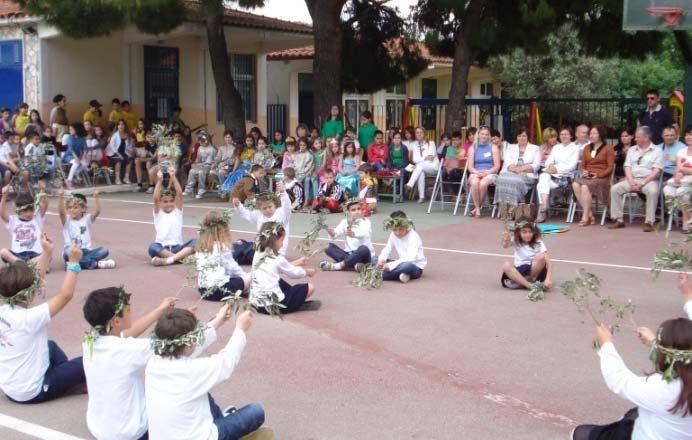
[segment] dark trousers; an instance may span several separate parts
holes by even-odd
[[[211,413],[215,424],[218,430],[218,440],[236,440],[255,431],[261,427],[264,422],[265,417],[263,407],[257,403],[252,403],[242,407],[227,414],[223,413],[209,393],[209,401]]]
[[[49,355],[49,366],[44,376],[43,386],[41,391],[37,396],[30,400],[17,403],[24,403],[29,404],[45,402],[66,395],[73,388],[86,382],[82,360],[82,356],[69,360],[63,350],[53,341],[48,341]]]
[[[357,263],[369,264],[371,261],[371,252],[366,246],[362,245],[358,247],[355,251],[348,252],[334,244],[330,243],[324,252],[336,262],[343,262],[343,267],[346,269],[353,269]]]
[[[383,271],[383,280],[390,281],[398,281],[400,274],[404,273],[409,275],[411,279],[416,279],[421,277],[423,272],[419,267],[412,263],[402,263],[397,266],[394,270],[388,271]]]
[[[200,295],[202,295],[203,299],[210,301],[220,301],[231,293],[233,293],[239,290],[242,292],[244,289],[244,283],[243,279],[238,277],[234,277],[229,279],[224,286],[210,289],[200,288],[199,291]]]

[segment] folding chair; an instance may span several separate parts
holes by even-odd
[[[456,214],[456,210],[463,190],[466,177],[466,161],[464,160],[464,169],[461,180],[459,181],[444,180],[444,172],[446,160],[443,158],[440,162],[440,166],[437,173],[427,212],[429,214],[432,209],[433,203],[440,203],[441,210],[444,210],[445,204],[454,204],[454,215]],[[445,200],[445,185],[459,185],[457,192],[456,201]],[[454,193],[446,195],[448,197],[453,197]],[[439,194],[439,201],[435,200]]]
[[[493,189],[492,194],[492,200],[490,195],[491,191],[488,192],[482,206],[481,205],[481,210],[486,207],[491,208],[491,218],[494,218],[497,210],[497,206],[494,202],[494,190],[495,184],[493,183],[488,186],[488,190]],[[470,205],[472,201],[472,198],[470,194],[470,188],[467,177],[466,182],[467,185],[466,190],[466,196],[464,212],[463,216],[467,216],[469,211]]]
[[[577,200],[573,192],[570,201],[570,205],[568,209],[567,217],[566,222],[572,223],[574,222],[574,218],[578,209],[581,209],[576,201]],[[603,206],[601,214],[601,226],[605,225],[605,222],[608,210],[608,206],[607,204]],[[597,199],[594,199],[592,194],[592,211],[598,214],[598,210],[599,204]],[[614,181],[615,167],[614,167],[610,177],[610,185],[612,185]],[[577,176],[579,171],[579,166],[577,169]]]
[[[634,192],[630,192],[623,195],[623,212],[627,211],[629,219],[629,223],[633,222],[634,217],[645,217],[645,214],[639,213],[635,213],[636,209],[634,207],[635,204],[640,205],[641,201],[640,197],[641,193]],[[660,200],[660,196],[662,192],[663,173],[661,173],[658,179],[659,189],[659,193],[656,198]],[[665,224],[665,210],[664,205],[660,211],[659,220],[661,224]]]

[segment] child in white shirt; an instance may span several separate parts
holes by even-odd
[[[386,246],[379,255],[377,266],[383,270],[383,280],[390,281],[400,281],[405,284],[412,279],[420,278],[427,264],[427,260],[424,254],[422,241],[419,235],[413,228],[413,224],[403,211],[394,211],[384,222],[384,230],[391,230]],[[393,261],[388,259],[393,249],[397,252],[398,259]]]
[[[80,262],[82,269],[108,269],[116,267],[115,261],[111,259],[106,259],[109,253],[108,249],[104,247],[91,248],[91,226],[100,214],[99,194],[98,190],[93,191],[94,203],[94,208],[91,213],[87,213],[87,198],[81,194],[72,194],[67,202],[63,202],[64,192],[61,188],[58,192],[59,217],[63,226],[63,237],[64,241],[63,256],[67,261],[67,252],[72,244],[77,244],[82,250],[82,258]]]
[[[503,274],[501,278],[501,283],[504,288],[516,289],[521,288],[532,289],[532,283],[538,281],[543,283],[544,290],[549,290],[552,285],[552,264],[545,245],[541,239],[541,233],[536,224],[525,218],[521,218],[516,221],[513,237],[508,230],[504,231],[502,246],[506,248],[512,247],[514,251],[514,261],[503,263]]]
[[[9,185],[2,188],[2,198],[0,202],[0,217],[11,236],[11,249],[0,249],[0,257],[6,262],[11,263],[21,260],[36,263],[41,254],[42,250],[40,239],[43,231],[43,222],[48,207],[49,199],[43,195],[38,202],[38,212],[35,212],[35,201],[33,196],[26,192],[19,193],[15,198],[16,215],[8,215],[6,207],[9,193]],[[39,189],[45,188],[44,182],[39,182]]]
[[[195,251],[198,276],[198,290],[203,299],[214,301],[220,301],[225,297],[237,291],[245,292],[249,289],[250,275],[243,270],[234,259],[232,253],[232,244],[229,221],[225,215],[212,210],[202,221]]]
[[[216,330],[228,319],[229,305],[224,305],[210,324],[202,323],[189,310],[173,309],[164,313],[157,323],[151,340],[155,353],[145,369],[145,392],[150,438],[172,440],[226,440],[237,439],[258,429],[264,422],[264,410],[260,404],[253,403],[232,412],[223,413],[209,393],[212,388],[228,379],[239,362],[246,343],[246,332],[251,324],[252,313],[247,310],[238,316],[232,337],[220,352],[209,357],[195,358],[196,353],[216,341]]]
[[[42,304],[32,307],[34,296],[41,291],[43,278],[53,250],[52,240],[43,233],[40,242],[43,252],[34,266],[22,261],[14,262],[0,269],[0,362],[0,390],[11,400],[18,403],[39,403],[55,399],[65,395],[75,387],[86,382],[81,357],[70,360],[55,342],[48,340],[47,325],[72,299],[80,267],[81,250],[76,245],[70,248],[67,269],[61,286],[57,293]]]
[[[194,253],[195,239],[183,241],[183,198],[181,185],[177,179],[175,169],[169,167],[168,172],[170,179],[168,188],[163,189],[163,172],[159,170],[157,174],[157,182],[153,193],[154,211],[154,223],[156,234],[155,241],[149,246],[148,253],[152,257],[151,264],[155,266],[171,265]]]
[[[277,182],[276,189],[279,194],[279,200],[277,201],[276,194],[267,192],[259,194],[257,198],[257,209],[250,211],[236,198],[231,199],[236,211],[243,219],[256,226],[258,233],[266,222],[280,222],[286,230],[286,235],[288,235],[290,220],[292,211],[290,198],[286,192],[283,182]],[[238,240],[234,246],[234,257],[239,264],[249,264],[253,261],[254,253],[252,243],[242,240]],[[288,245],[287,237],[279,253],[285,256]]]
[[[98,439],[111,440],[140,439],[147,434],[147,419],[145,405],[144,382],[144,370],[148,361],[153,355],[150,338],[136,338],[149,328],[168,309],[174,307],[176,298],[167,298],[156,308],[135,322],[132,322],[130,302],[131,295],[122,286],[104,288],[92,291],[88,296],[83,307],[84,317],[92,328],[85,336],[82,344],[84,369],[89,392],[86,418],[89,431]]]
[[[628,369],[612,342],[613,337],[607,326],[602,324],[596,327],[596,338],[600,346],[599,352],[601,372],[608,388],[616,394],[637,406],[631,410],[619,421],[606,426],[590,425],[582,425],[575,428],[570,438],[577,440],[585,440],[593,438],[616,438],[682,440],[692,439],[692,359],[692,320],[685,318],[666,320],[655,334],[646,328],[639,328],[638,332],[641,340],[647,345],[651,346],[651,358],[656,371],[652,374],[639,376]]]
[[[277,222],[265,222],[258,234],[256,244],[256,249],[252,265],[252,273],[250,297],[250,301],[259,312],[273,314],[277,311],[288,313],[301,309],[306,300],[314,294],[314,286],[310,283],[290,285],[280,277],[285,276],[295,279],[314,276],[315,270],[311,268],[303,269],[308,260],[304,257],[289,263],[284,256],[279,253],[287,234],[283,226]],[[313,305],[320,306],[317,301]]]
[[[360,198],[353,198],[344,203],[348,218],[342,219],[340,223],[334,228],[328,228],[327,232],[331,240],[340,236],[345,236],[345,248],[342,249],[333,243],[329,243],[325,253],[337,263],[325,261],[320,263],[320,269],[327,271],[334,270],[350,269],[361,270],[364,265],[371,263],[372,257],[375,253],[371,238],[372,230],[370,220],[362,216],[362,206]]]

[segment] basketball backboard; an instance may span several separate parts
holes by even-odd
[[[624,0],[623,19],[623,30],[640,31],[665,30],[681,30],[692,29],[692,0]]]

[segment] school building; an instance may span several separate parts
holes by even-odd
[[[220,134],[223,129],[204,25],[198,22],[187,22],[170,33],[159,35],[145,35],[132,26],[104,37],[80,39],[66,37],[40,17],[26,14],[17,4],[8,0],[0,0],[0,107],[14,108],[19,102],[26,102],[46,119],[52,106],[52,97],[59,93],[67,97],[67,113],[70,121],[80,120],[90,100],[96,99],[104,105],[103,111],[107,116],[112,98],[131,101],[135,113],[152,121],[167,119],[176,104],[183,108],[182,117],[191,128],[206,124],[213,134]],[[248,127],[256,125],[265,131],[281,128],[292,133],[299,121],[312,125],[314,92],[312,77],[312,26],[227,8],[224,19],[227,29],[226,35],[234,81],[243,98]],[[424,72],[403,84],[368,95],[344,93],[342,101],[347,122],[356,126],[361,112],[370,109],[375,114],[375,121],[381,128],[400,127],[406,98],[446,98],[450,87],[452,59],[433,55],[421,44],[421,52],[429,64]],[[469,97],[499,96],[500,82],[490,70],[473,66],[469,76]]]

